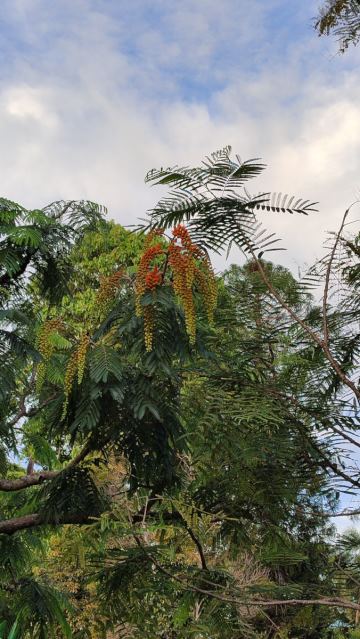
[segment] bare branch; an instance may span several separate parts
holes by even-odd
[[[296,407],[303,411],[320,422],[324,427],[325,430],[331,430],[356,447],[360,449],[360,443],[343,430],[341,430],[333,424],[323,420],[321,416],[318,411],[312,410],[309,406],[305,406],[298,400],[294,397],[281,392],[272,388],[268,388],[267,392],[272,394],[285,400],[292,403]]]
[[[327,302],[330,279],[332,266],[335,255],[336,249],[338,245],[345,223],[347,217],[349,213],[351,206],[345,211],[340,228],[338,232],[328,261],[325,279],[325,282],[323,298],[323,328],[324,346],[328,348],[329,340],[328,324],[327,315]]]
[[[43,471],[41,472],[23,476],[17,479],[6,479],[0,478],[0,491],[7,492],[17,491],[33,486],[38,485],[42,483],[47,480],[52,479],[58,475],[62,471]]]
[[[334,517],[350,517],[360,515],[360,509],[349,510],[347,509],[338,513],[323,513],[322,516],[331,518]]]
[[[0,491],[9,492],[21,490],[28,487],[42,484],[43,482],[54,478],[63,472],[82,462],[91,450],[88,443],[80,452],[77,456],[73,458],[65,468],[57,471],[43,471],[29,475],[25,475],[16,479],[8,479],[0,478]]]
[[[66,515],[55,521],[49,521],[43,518],[45,517],[39,513],[33,513],[25,516],[9,519],[4,521],[0,521],[0,534],[4,534],[11,535],[18,531],[43,525],[52,525],[75,524],[82,524],[89,523],[90,519],[88,515],[84,514],[74,514]]]
[[[194,543],[197,549],[199,555],[201,566],[203,570],[208,570],[207,565],[203,549],[201,544],[199,540],[191,528],[183,518],[182,518],[184,526],[187,532]]]
[[[36,407],[30,408],[32,409],[26,410],[25,402],[26,395],[21,398],[20,403],[20,408],[19,410],[13,419],[7,422],[7,426],[12,427],[16,425],[19,420],[23,417],[31,417],[37,414],[41,410],[52,402],[56,397],[56,393],[45,400]]]

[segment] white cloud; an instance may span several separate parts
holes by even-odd
[[[269,217],[269,226],[277,231],[290,251],[280,261],[289,264],[309,262],[319,253],[325,230],[335,229],[343,209],[352,199],[360,181],[360,95],[357,66],[353,66],[358,51],[350,52],[345,60],[328,56],[326,46],[310,29],[310,19],[315,7],[294,9],[292,20],[304,20],[304,32],[297,37],[287,32],[284,24],[269,23],[271,9],[290,12],[286,0],[248,2],[204,0],[201,4],[185,0],[180,7],[157,0],[149,13],[146,1],[110,3],[84,0],[47,3],[42,0],[19,0],[7,4],[7,19],[22,41],[12,49],[11,71],[2,69],[3,82],[0,97],[0,133],[4,152],[0,157],[2,193],[31,207],[40,206],[58,198],[90,198],[109,205],[110,214],[123,223],[134,223],[160,194],[144,186],[143,177],[148,169],[161,165],[198,163],[206,154],[229,143],[244,159],[260,155],[270,165],[263,177],[251,186],[252,190],[282,190],[320,201],[321,212],[308,219],[289,216]]]
[[[29,119],[37,122],[40,126],[50,128],[56,127],[58,121],[56,115],[47,109],[45,105],[46,101],[46,97],[41,90],[25,86],[19,86],[3,92],[3,101],[5,113],[19,120],[25,120]]]

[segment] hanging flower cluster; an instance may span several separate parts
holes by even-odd
[[[161,281],[162,276],[157,266],[152,269],[149,268],[151,264],[156,258],[164,253],[164,249],[159,242],[152,246],[151,243],[158,233],[150,232],[147,237],[144,246],[144,251],[141,257],[138,269],[136,283],[136,311],[138,316],[142,316],[141,298],[147,289],[153,290]]]
[[[86,333],[81,339],[78,346],[77,351],[77,372],[78,384],[81,384],[84,374],[85,369],[86,355],[89,347],[90,341],[90,336]]]
[[[73,352],[68,362],[65,374],[64,383],[64,388],[65,400],[63,408],[63,417],[66,413],[69,397],[72,389],[72,385],[76,375],[77,377],[78,384],[81,384],[84,375],[86,358],[87,353],[90,343],[90,336],[86,334],[81,337],[76,349]]]
[[[62,331],[64,327],[62,320],[58,318],[54,318],[45,321],[41,327],[38,335],[36,344],[39,351],[42,356],[43,360],[37,367],[36,386],[38,393],[44,384],[47,364],[52,356],[56,347],[54,342],[51,338],[54,333],[58,333]]]
[[[149,233],[146,238],[144,245],[144,251],[140,260],[137,275],[135,288],[136,298],[136,313],[138,317],[143,317],[144,321],[144,336],[146,351],[152,351],[154,326],[154,317],[153,308],[149,305],[143,307],[141,303],[142,297],[146,291],[152,291],[163,282],[163,275],[160,271],[158,265],[151,267],[151,265],[156,258],[165,254],[164,248],[160,242],[151,245],[156,237],[163,234],[162,230],[158,229]]]
[[[170,244],[169,249],[169,264],[173,273],[173,284],[175,293],[177,294],[184,308],[186,328],[189,336],[190,343],[194,343],[196,331],[196,319],[193,295],[193,287],[196,264],[193,246],[187,229],[183,225],[178,225],[172,231],[174,239]]]
[[[97,293],[95,302],[97,314],[101,315],[105,314],[109,309],[109,307],[119,288],[121,279],[123,274],[123,270],[119,270],[109,276],[100,276],[100,285]]]
[[[202,296],[209,323],[212,323],[217,301],[217,285],[215,276],[209,257],[204,253],[199,266],[196,267],[195,276],[196,283]]]
[[[151,352],[153,344],[154,326],[154,308],[150,305],[146,305],[143,310],[144,328],[144,338],[146,351]]]
[[[72,385],[76,375],[78,367],[78,363],[77,350],[75,350],[71,355],[66,368],[64,380],[64,387],[65,401],[63,409],[63,415],[65,415],[69,397],[72,389]]]
[[[53,318],[44,322],[39,332],[37,340],[37,346],[41,355],[46,362],[50,359],[53,353],[55,348],[55,344],[51,339],[51,334],[62,331],[64,327],[62,320],[58,318]]]
[[[146,274],[145,283],[146,289],[151,290],[155,289],[161,282],[162,280],[162,275],[157,265],[155,265],[154,269],[153,269]]]
[[[145,293],[153,291],[165,281],[166,275],[171,275],[168,279],[172,286],[184,309],[186,329],[189,336],[190,343],[194,343],[196,334],[196,316],[194,296],[194,290],[198,290],[202,297],[209,321],[212,321],[217,297],[217,290],[215,276],[208,256],[199,246],[192,242],[190,235],[185,226],[179,224],[172,231],[172,239],[167,246],[158,242],[153,244],[156,236],[163,235],[163,229],[153,231],[147,236],[143,254],[139,266],[136,283],[136,314],[144,318],[145,347],[147,351],[151,351],[153,343],[154,323],[154,308],[152,304],[142,305],[142,298]]]

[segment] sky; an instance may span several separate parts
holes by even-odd
[[[58,199],[91,199],[109,207],[109,216],[125,225],[136,223],[163,193],[144,184],[144,176],[149,169],[175,165],[198,165],[206,155],[229,144],[244,160],[260,156],[268,166],[264,174],[250,185],[250,191],[280,191],[319,202],[319,211],[306,218],[299,216],[271,216],[265,223],[282,238],[288,252],[276,255],[280,262],[295,269],[320,257],[326,232],[337,229],[344,209],[357,197],[360,189],[360,47],[338,56],[336,42],[330,38],[318,38],[312,27],[319,1],[305,0],[155,0],[2,0],[0,22],[0,137],[2,144],[0,159],[1,194],[33,209]],[[224,267],[224,259],[215,266]]]

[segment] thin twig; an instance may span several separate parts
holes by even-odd
[[[183,520],[185,529],[194,543],[197,549],[199,556],[201,564],[202,569],[204,570],[208,570],[206,561],[203,549],[201,543],[185,520]]]
[[[165,568],[155,559],[153,555],[149,555],[146,549],[143,545],[138,535],[134,534],[134,538],[138,546],[142,551],[147,560],[153,564],[159,571],[180,584],[184,589],[193,591],[224,602],[252,607],[294,606],[318,605],[323,606],[357,610],[360,611],[360,605],[349,601],[345,601],[339,598],[327,599],[329,598],[317,599],[290,599],[286,600],[278,599],[261,600],[263,599],[243,600],[227,596],[195,586],[189,583],[186,578],[175,575]],[[213,585],[218,587],[218,584]]]
[[[360,391],[352,381],[346,376],[337,360],[333,356],[328,346],[318,333],[311,329],[308,325],[286,302],[273,286],[266,273],[260,259],[256,255],[252,248],[250,246],[249,250],[253,258],[256,262],[261,276],[268,289],[271,294],[287,312],[304,330],[321,349],[334,370],[343,383],[349,387],[353,392],[358,400],[360,401]]]
[[[323,299],[322,308],[323,306],[323,334],[324,344],[327,348],[329,344],[328,318],[327,317],[327,302],[330,280],[332,266],[335,255],[336,250],[344,227],[346,219],[349,213],[351,208],[356,202],[354,202],[345,212],[338,232],[328,261],[325,280]]]
[[[51,403],[58,395],[54,394],[42,402],[36,407],[26,410],[25,402],[26,396],[23,396],[20,401],[20,408],[14,418],[7,422],[7,426],[11,427],[15,426],[20,419],[24,417],[30,417],[35,416],[38,412]]]

